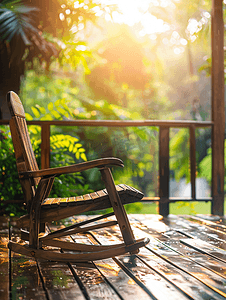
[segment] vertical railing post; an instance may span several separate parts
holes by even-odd
[[[192,199],[196,199],[196,146],[195,131],[195,127],[194,125],[190,125],[189,129],[190,137],[190,171],[191,189],[191,195]]]
[[[224,215],[224,143],[225,121],[224,86],[224,38],[223,5],[223,0],[212,0],[212,26],[211,30],[212,34],[212,120],[214,123],[212,131],[212,195],[213,199],[212,204],[211,213],[217,215]]]
[[[43,123],[41,126],[41,162],[41,167],[42,169],[46,169],[50,167],[50,125],[46,123]]]
[[[164,216],[164,217],[168,215],[169,213],[169,127],[160,127],[159,134],[159,194],[160,198],[159,205],[159,214]]]

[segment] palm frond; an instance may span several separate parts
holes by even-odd
[[[33,21],[37,19],[36,13],[40,10],[34,7],[25,6],[20,0],[3,0],[0,4],[0,46],[6,44],[10,44],[13,40],[20,43],[20,47],[22,46],[24,49],[29,48],[29,51],[33,51],[31,57],[37,56],[38,54],[42,54],[43,58],[48,60],[52,56],[57,56],[58,52],[55,46],[42,37],[42,32],[37,28],[37,24]],[[11,56],[14,57],[17,49],[11,49]]]
[[[37,11],[37,8],[24,6],[20,1],[3,1],[0,5],[0,38],[1,42],[10,42],[15,35],[20,36],[26,46],[31,45],[31,41],[29,39],[28,34],[32,32],[37,34],[38,32],[37,28],[32,24],[33,22],[31,17],[34,12]]]

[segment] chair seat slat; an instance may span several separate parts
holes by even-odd
[[[43,202],[42,206],[43,205],[50,205],[54,199],[55,198],[46,198]]]
[[[63,206],[67,206],[68,198],[60,198],[59,205],[63,207]]]
[[[120,185],[116,185],[116,189],[120,196],[120,193],[125,192],[123,191],[127,190]]]
[[[92,193],[90,195],[93,200],[97,199],[98,197],[99,199],[98,193],[96,192]]]
[[[60,202],[60,198],[56,198],[52,201],[51,206],[52,207],[58,207],[58,206]]]
[[[129,194],[134,195],[134,196],[138,194],[137,193],[138,191],[134,188],[125,184],[120,184],[121,187],[127,190]]]
[[[63,198],[46,198],[42,204],[42,209],[56,208],[58,205],[63,206],[71,206],[82,205],[96,201],[108,201],[109,199],[106,189],[104,189],[93,193],[87,194],[86,194],[82,196]],[[120,196],[125,203],[129,203],[133,202],[138,201],[143,197],[143,194],[134,188],[126,185],[120,184],[121,185],[116,185],[116,188]]]
[[[76,205],[76,197],[69,197],[67,203],[68,206],[70,206],[73,205],[71,206]]]
[[[102,190],[96,192],[99,196],[100,198],[107,199],[108,197],[108,195]]]
[[[84,195],[83,196],[84,200],[91,200],[92,198],[91,199],[90,194],[86,194]]]
[[[84,201],[84,200],[83,196],[77,196],[76,199],[76,201]]]

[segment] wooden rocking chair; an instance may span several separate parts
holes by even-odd
[[[53,261],[80,262],[90,261],[108,258],[124,254],[128,252],[133,253],[138,253],[140,247],[145,246],[150,240],[144,239],[135,240],[128,218],[123,205],[129,203],[139,201],[144,195],[134,188],[123,184],[115,186],[109,166],[118,166],[123,167],[123,163],[120,159],[114,158],[104,158],[69,166],[39,170],[31,144],[26,124],[24,108],[17,94],[10,92],[6,95],[12,117],[10,121],[10,127],[14,148],[19,177],[27,207],[28,214],[22,217],[17,221],[21,229],[21,239],[30,243],[21,244],[10,241],[8,245],[11,250],[31,257],[44,259]],[[55,177],[64,174],[79,172],[93,168],[99,168],[106,189],[81,196],[65,198],[48,198]],[[73,234],[86,232],[100,228],[116,225],[118,223],[122,236],[124,242],[116,245],[89,245],[80,243],[68,242],[58,238]],[[106,215],[100,216],[87,221],[84,221],[50,233],[45,232],[45,223],[62,219],[89,211],[103,209],[113,207],[113,212]],[[115,214],[116,221],[106,221],[93,225],[88,225],[89,223],[98,221]],[[58,247],[53,250],[44,250],[46,246]],[[70,250],[70,253],[58,250]]]

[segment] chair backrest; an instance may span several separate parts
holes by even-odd
[[[24,109],[20,99],[16,93],[10,91],[7,95],[7,100],[10,112],[12,117],[10,121],[10,127],[15,154],[18,173],[26,171],[33,171],[38,170],[38,166],[31,143],[28,131],[26,122]],[[38,178],[31,182],[31,186],[37,185],[40,179]]]

